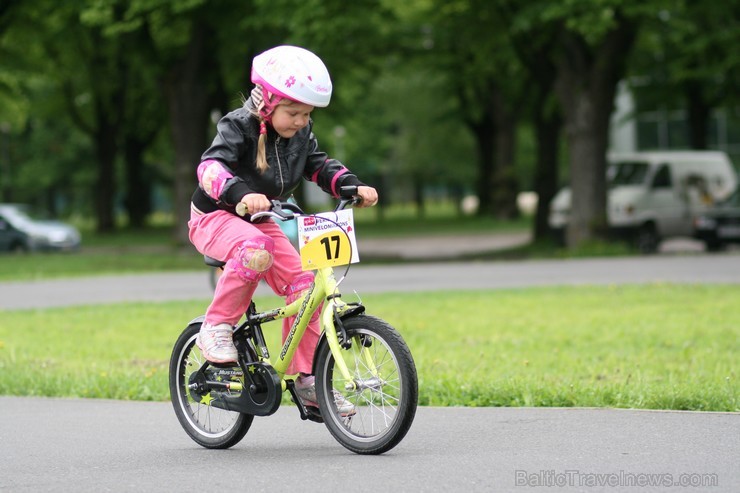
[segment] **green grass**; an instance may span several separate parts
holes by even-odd
[[[369,295],[362,298],[369,312],[389,321],[401,331],[412,350],[420,374],[420,405],[449,406],[580,406],[717,411],[740,411],[737,356],[740,352],[740,286],[656,285],[642,286],[596,287],[562,287],[472,292]],[[124,304],[41,310],[17,310],[0,312],[0,394],[107,398],[143,400],[168,400],[167,367],[171,346],[186,323],[204,310],[208,300],[154,304]],[[259,306],[273,305],[277,298],[258,299]],[[279,330],[267,330],[270,341],[275,343]]]
[[[161,219],[157,225],[141,230],[123,228],[111,234],[96,234],[90,230],[90,226],[82,226],[83,236],[83,249],[79,252],[51,253],[39,253],[19,255],[0,254],[0,281],[44,279],[77,276],[160,271],[195,270],[204,268],[201,255],[197,253],[191,245],[178,245],[173,241],[172,227]],[[491,218],[458,217],[451,208],[439,206],[431,211],[426,219],[421,221],[416,218],[412,209],[396,207],[389,210],[388,217],[382,221],[378,221],[374,211],[366,209],[356,209],[356,223],[360,245],[363,238],[393,237],[426,234],[440,235],[466,233],[482,233],[494,231],[520,231],[529,229],[529,219],[522,219],[514,222],[498,221]],[[373,259],[363,256],[363,263],[371,263]]]

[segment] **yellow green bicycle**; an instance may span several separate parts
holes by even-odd
[[[290,394],[302,419],[324,423],[334,438],[347,449],[359,454],[381,454],[393,448],[404,438],[411,426],[416,412],[418,397],[417,373],[411,352],[399,332],[385,321],[367,314],[362,303],[342,301],[333,267],[351,261],[353,241],[345,228],[325,215],[306,215],[296,204],[274,201],[272,210],[259,214],[278,220],[308,217],[313,224],[316,220],[334,222],[337,228],[325,227],[315,241],[307,262],[316,265],[314,282],[302,297],[290,304],[265,311],[257,311],[253,302],[240,324],[234,328],[233,338],[238,351],[238,364],[219,365],[207,362],[194,342],[204,320],[202,316],[191,321],[175,343],[170,361],[169,378],[171,400],[180,424],[194,441],[206,448],[221,449],[234,446],[247,434],[255,416],[269,416],[279,409],[284,391]],[[318,408],[305,406],[297,396],[293,380],[286,370],[312,316],[317,310],[321,310],[322,334],[318,343],[313,362]],[[273,356],[264,340],[262,324],[296,316],[282,347]],[[345,187],[333,215],[355,203],[356,187]],[[352,413],[341,412],[337,407],[338,395],[354,405]],[[206,259],[208,265],[219,266],[218,260]]]

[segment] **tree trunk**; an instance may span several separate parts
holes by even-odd
[[[605,239],[606,223],[606,135],[601,128],[604,124],[592,96],[588,94],[578,94],[573,104],[566,112],[566,131],[570,154],[570,171],[571,207],[568,226],[566,233],[566,242],[569,247],[574,247],[586,241],[597,238]]]
[[[117,126],[111,123],[104,111],[98,111],[97,126],[94,131],[93,138],[98,171],[93,194],[95,207],[96,225],[97,232],[102,233],[112,232],[115,228],[114,205],[114,200],[116,192],[115,179],[115,168],[116,156],[118,151],[116,139],[117,135]]]
[[[688,109],[688,120],[689,144],[692,149],[703,150],[708,149],[708,133],[711,111],[711,107],[706,101],[701,84],[697,81],[688,81],[685,86],[685,91]]]
[[[496,110],[497,119],[495,140],[496,144],[495,153],[495,170],[492,183],[493,194],[492,199],[492,212],[495,217],[505,220],[516,219],[519,215],[517,200],[517,194],[519,187],[517,181],[515,165],[516,133],[516,121],[512,112],[508,111],[504,101],[500,100]]]
[[[478,216],[484,216],[492,215],[493,210],[493,179],[495,171],[495,143],[494,139],[495,131],[495,123],[491,112],[484,112],[481,119],[477,122],[469,124],[475,138],[478,154],[478,167],[477,194],[479,201]]]
[[[131,227],[138,228],[145,227],[147,219],[152,210],[152,196],[155,180],[152,169],[148,168],[144,156],[158,135],[161,129],[167,127],[168,117],[166,113],[167,104],[164,98],[154,96],[161,90],[163,64],[160,56],[156,51],[155,43],[151,33],[151,26],[146,22],[141,28],[123,35],[121,39],[124,46],[137,46],[137,57],[125,57],[126,70],[125,79],[121,82],[128,87],[124,114],[124,124],[122,130],[122,140],[124,160],[126,193],[124,203]],[[139,64],[143,64],[147,68],[143,70]]]
[[[175,223],[174,240],[183,245],[189,244],[187,224],[190,216],[190,198],[197,184],[196,171],[200,158],[206,147],[209,116],[209,95],[203,83],[204,75],[209,69],[209,62],[212,58],[206,49],[206,27],[195,19],[193,23],[191,39],[187,51],[181,63],[173,67],[169,75],[166,88],[175,155],[173,208]]]
[[[425,215],[424,191],[425,183],[424,177],[420,174],[415,174],[412,181],[413,187],[414,202],[416,206],[416,214],[419,219],[423,219]]]
[[[151,211],[151,194],[152,190],[151,179],[147,176],[143,156],[148,144],[129,135],[125,138],[124,149],[124,158],[126,166],[126,195],[124,202],[128,215],[130,227],[139,228],[145,226],[147,216]]]
[[[115,212],[114,208],[117,189],[116,184],[116,160],[119,149],[119,134],[121,126],[121,110],[126,99],[126,86],[109,87],[107,79],[111,77],[122,77],[125,72],[122,48],[116,40],[108,40],[98,28],[89,32],[94,46],[87,69],[92,83],[91,91],[93,96],[94,112],[94,123],[86,131],[92,137],[98,173],[93,194],[96,218],[96,230],[102,234],[115,230]],[[85,129],[86,125],[82,124],[81,128]]]
[[[533,240],[538,241],[548,238],[551,234],[548,223],[549,207],[559,185],[559,152],[562,123],[562,114],[553,94],[553,87],[557,74],[557,68],[555,64],[555,48],[558,29],[551,26],[546,29],[512,36],[513,46],[519,58],[532,76],[533,94],[532,118],[535,132],[537,146],[533,188],[537,198],[537,205],[533,227]]]
[[[480,107],[480,111],[474,115],[469,112],[463,115],[463,120],[471,132],[474,138],[477,152],[477,169],[476,192],[479,202],[477,216],[491,216],[494,212],[494,182],[496,171],[496,138],[497,122],[496,118],[498,90],[495,85],[494,81],[489,80],[486,84],[482,84],[483,90],[478,91],[477,96],[473,97],[459,89],[458,96],[462,108]]]
[[[606,158],[609,124],[617,84],[623,75],[626,58],[634,42],[636,30],[632,23],[617,13],[615,17],[616,27],[608,33],[598,45],[592,48],[579,36],[565,31],[563,42],[564,54],[558,62],[558,77],[555,88],[563,110],[570,160],[571,212],[566,234],[566,242],[569,248],[573,248],[589,240],[606,237],[607,218],[606,181]]]
[[[10,125],[5,122],[0,122],[0,201],[5,202],[13,202],[13,193],[12,164],[10,141]]]
[[[548,100],[548,94],[541,94],[535,108],[534,121],[537,146],[537,159],[534,180],[534,190],[538,198],[537,206],[534,224],[534,241],[547,239],[551,233],[548,222],[549,206],[557,191],[559,179],[558,164],[560,133],[562,126],[562,118],[559,110],[549,109],[546,104]]]

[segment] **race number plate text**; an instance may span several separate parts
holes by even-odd
[[[353,220],[353,212],[351,208],[343,211],[322,213],[309,216],[302,216],[298,218],[298,237],[302,267],[305,271],[328,267],[340,266],[359,262],[359,258]]]

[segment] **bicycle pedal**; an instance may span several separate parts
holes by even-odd
[[[217,362],[208,361],[209,366],[221,369],[229,369],[234,368],[239,369],[239,364],[236,362],[217,363]]]
[[[307,419],[319,423],[323,423],[324,421],[319,409],[313,406],[304,406],[306,410]]]
[[[292,401],[297,406],[302,420],[308,420],[320,423],[324,422],[321,416],[319,409],[313,406],[305,406],[298,396],[295,389],[295,384],[293,380],[286,380],[286,386]]]

